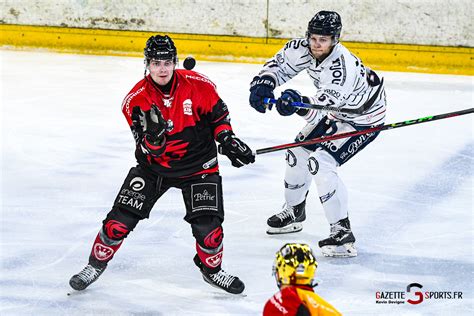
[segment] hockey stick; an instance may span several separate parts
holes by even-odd
[[[301,146],[310,145],[324,142],[329,140],[333,140],[371,133],[403,127],[409,126],[422,123],[431,122],[437,120],[474,113],[474,108],[471,108],[463,110],[431,116],[390,124],[382,125],[358,131],[349,132],[328,136],[324,136],[301,142],[291,143],[279,145],[271,147],[264,148],[256,150],[256,155],[258,155],[277,151]]]
[[[314,109],[323,111],[328,112],[342,113],[349,114],[360,114],[363,112],[359,109],[344,109],[335,107],[318,105],[314,104],[299,102],[293,102],[289,104],[294,107],[308,109]],[[278,100],[269,98],[265,98],[264,101],[265,104],[276,104]]]

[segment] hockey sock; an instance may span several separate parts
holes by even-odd
[[[107,264],[113,257],[115,253],[120,247],[123,240],[113,240],[107,237],[102,228],[97,235],[95,239],[89,259],[89,263],[94,266],[99,267],[105,267]]]
[[[221,269],[221,265],[223,253],[223,244],[221,243],[218,248],[211,249],[207,249],[201,246],[196,242],[196,250],[199,258],[203,265],[203,268],[209,273],[216,273]]]

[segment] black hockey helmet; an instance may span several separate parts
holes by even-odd
[[[337,12],[333,11],[320,11],[308,22],[308,27],[306,35],[309,39],[310,34],[325,35],[334,36],[335,43],[337,43],[339,39],[342,27],[341,17]]]
[[[145,63],[148,65],[151,59],[160,60],[172,60],[176,64],[178,61],[177,54],[177,50],[172,39],[167,35],[161,36],[163,35],[156,35],[152,36],[147,40],[145,50],[144,48]]]

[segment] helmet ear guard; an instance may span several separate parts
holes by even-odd
[[[304,285],[313,286],[314,282],[314,277],[318,263],[317,262],[310,247],[305,244],[291,243],[287,243],[277,252],[273,268],[273,273],[276,279],[277,284],[280,288],[283,285]]]

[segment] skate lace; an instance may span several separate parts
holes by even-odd
[[[290,217],[290,218],[294,220],[295,218],[295,216],[293,208],[290,206],[286,205],[282,212],[281,212],[277,214],[276,215],[278,219],[283,220]]]
[[[101,271],[100,269],[97,269],[91,266],[92,265],[87,265],[78,275],[79,278],[86,282],[90,282],[96,279],[99,275]]]
[[[220,271],[214,274],[211,274],[210,276],[214,282],[218,285],[226,288],[230,287],[231,283],[235,280],[235,277],[230,275],[223,270],[220,270]]]
[[[336,224],[331,225],[330,230],[330,236],[328,237],[332,238],[339,234],[339,233],[344,232],[342,233],[346,232],[346,228],[338,223],[334,223]]]

